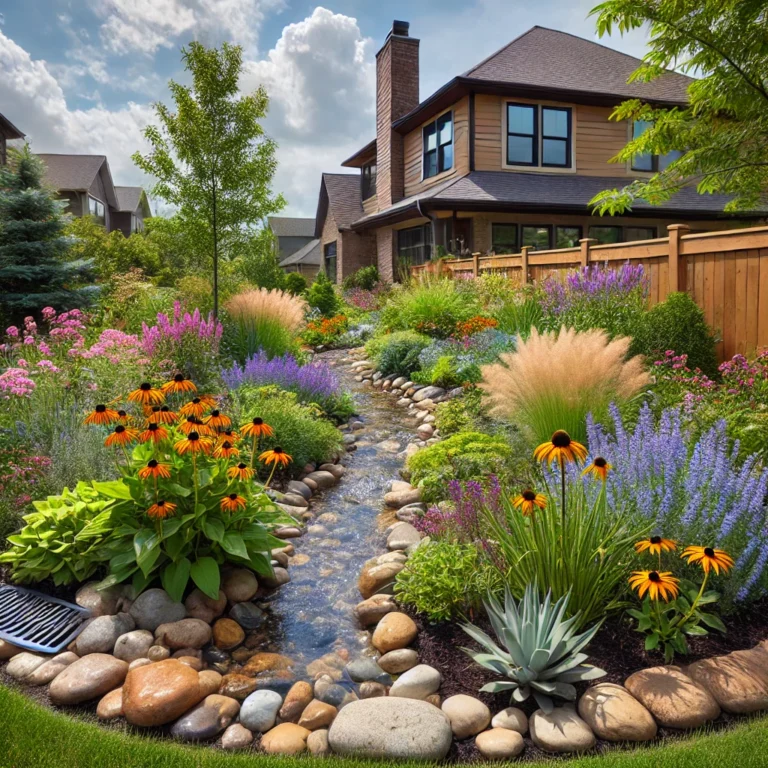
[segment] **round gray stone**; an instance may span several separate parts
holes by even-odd
[[[186,607],[181,603],[174,602],[165,590],[156,588],[145,591],[135,600],[130,609],[129,613],[134,620],[138,628],[154,632],[160,624],[180,621],[186,617]]]
[[[280,694],[271,690],[258,690],[248,696],[243,703],[240,712],[240,723],[250,731],[262,733],[268,731],[275,725],[275,721],[283,700]]]

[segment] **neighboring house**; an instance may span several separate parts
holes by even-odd
[[[685,223],[695,230],[731,228],[735,219],[755,220],[755,216],[723,214],[724,196],[701,196],[690,186],[659,207],[637,202],[626,216],[593,217],[588,202],[597,192],[648,176],[672,158],[637,155],[630,164],[609,163],[612,157],[646,126],[608,120],[616,104],[635,97],[659,106],[685,105],[690,78],[671,71],[651,82],[626,82],[640,60],[573,35],[535,26],[464,74],[452,79],[424,101],[419,100],[419,41],[409,36],[409,24],[396,21],[377,57],[376,138],[342,164],[360,170],[357,178],[324,173],[315,232],[322,239],[326,264],[331,264],[334,241],[338,280],[360,265],[377,261],[382,279],[396,279],[401,267],[425,262],[436,252],[517,253],[523,245],[539,250],[573,246],[586,237],[605,243],[664,237],[668,224]],[[354,258],[342,259],[345,238],[358,235]],[[344,184],[343,202],[334,203],[331,185]]]
[[[152,214],[146,192],[140,187],[116,186],[115,190],[118,204],[116,210],[111,213],[112,229],[120,229],[126,237],[135,232],[143,232],[145,219],[150,218]]]
[[[296,272],[303,275],[309,279],[313,279],[318,273],[322,265],[322,247],[319,239],[313,239],[301,248],[291,255],[280,261],[280,267],[286,272]]]
[[[0,113],[0,165],[7,163],[7,141],[19,139],[23,139],[25,135]]]
[[[358,269],[376,263],[376,244],[374,234],[369,232],[356,232],[352,229],[354,222],[361,219],[365,213],[361,198],[361,178],[356,174],[341,174],[323,173],[322,177],[316,218],[315,235],[320,241],[322,249],[322,262],[324,271],[331,279],[339,283]]]
[[[305,246],[315,238],[315,219],[311,218],[277,217],[268,217],[268,225],[276,239],[277,254],[278,260],[282,262],[286,258],[292,255]]]

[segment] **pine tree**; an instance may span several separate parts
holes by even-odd
[[[64,258],[70,246],[70,240],[62,234],[65,224],[62,215],[63,204],[42,186],[44,165],[26,146],[23,151],[14,153],[9,159],[9,165],[0,167],[0,313],[5,321],[15,322],[28,315],[36,315],[43,307],[50,306],[59,311],[80,307],[88,303],[93,288],[76,287],[90,271],[90,263],[85,261],[66,262]]]

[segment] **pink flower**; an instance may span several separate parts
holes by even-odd
[[[50,348],[47,343],[42,340],[38,342],[38,349],[41,354],[48,355],[52,354]]]
[[[19,337],[19,328],[15,326],[11,326],[6,329],[6,334],[10,337],[16,338]]]
[[[53,308],[49,306],[42,309],[42,316],[46,321],[50,321],[56,316],[56,312]]]
[[[29,365],[25,358],[19,358],[17,361],[17,365],[22,368],[26,368]]]
[[[28,336],[24,338],[24,344],[27,345],[34,345],[35,343],[35,338],[32,336]]]

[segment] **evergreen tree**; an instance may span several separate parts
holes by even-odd
[[[91,288],[76,287],[90,271],[90,263],[82,260],[69,262],[64,260],[71,242],[63,233],[65,223],[62,218],[63,204],[42,186],[44,163],[26,148],[11,155],[9,165],[0,167],[0,313],[5,321],[15,322],[28,315],[34,315],[47,305],[60,311],[82,306],[88,303]]]

